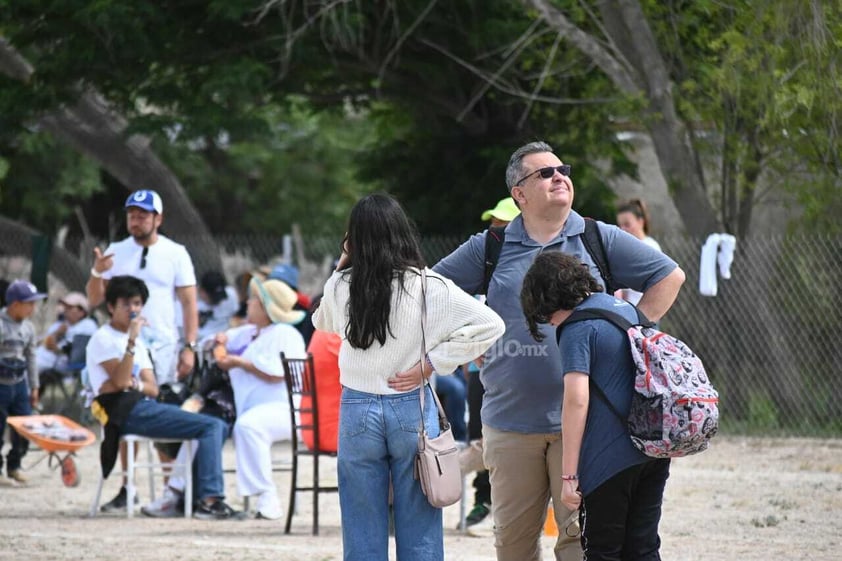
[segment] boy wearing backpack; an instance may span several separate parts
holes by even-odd
[[[607,321],[592,319],[570,324],[561,330],[559,339],[564,387],[562,410],[562,461],[560,477],[562,481],[562,501],[567,508],[579,511],[582,545],[589,561],[621,558],[627,561],[658,560],[660,543],[658,532],[664,488],[669,474],[670,459],[648,457],[632,443],[627,425],[611,408],[627,415],[634,391],[635,365],[630,352],[628,336]],[[576,257],[559,252],[548,252],[538,256],[524,278],[521,299],[530,332],[538,340],[544,339],[539,324],[559,325],[576,310],[599,309],[617,313],[633,323],[638,321],[637,311],[630,304],[608,295]],[[590,391],[595,384],[605,396]]]

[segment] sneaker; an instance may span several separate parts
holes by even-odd
[[[476,503],[466,518],[466,526],[469,527],[478,524],[487,518],[490,512],[491,505],[487,503]]]
[[[127,491],[124,485],[115,497],[107,503],[101,506],[101,512],[107,513],[110,512],[115,512],[125,510],[127,506]],[[139,504],[139,500],[136,494],[134,500],[135,505]]]
[[[204,501],[198,501],[194,509],[193,514],[194,518],[205,520],[243,520],[247,516],[245,512],[236,511],[224,502],[220,499],[208,506]]]
[[[27,478],[19,468],[14,470],[10,470],[8,474],[9,479],[13,480],[21,485],[25,485],[28,481],[28,476]]]
[[[179,517],[184,515],[184,501],[182,493],[175,490],[170,487],[166,487],[162,496],[158,499],[142,507],[141,512],[146,516],[158,518],[166,518]]]
[[[0,477],[0,487],[18,487],[18,485],[16,481],[12,479],[8,478]]]
[[[476,537],[490,537],[494,535],[494,526],[493,517],[486,515],[480,522],[470,525],[466,529],[466,533],[471,536]]]

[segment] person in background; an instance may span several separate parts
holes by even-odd
[[[75,336],[80,335],[91,336],[99,328],[95,320],[89,316],[89,307],[87,298],[80,292],[70,292],[60,299],[59,303],[62,307],[60,319],[48,328],[47,333],[42,343],[36,350],[36,360],[40,374],[48,370],[62,371],[66,369],[68,356]]]
[[[307,349],[313,356],[318,407],[319,440],[318,449],[324,452],[336,452],[338,447],[339,412],[342,387],[340,383],[339,355],[342,339],[338,334],[315,329]],[[316,449],[313,431],[302,431],[302,438],[308,449],[312,450]],[[310,396],[302,396],[302,408],[306,409],[309,405]],[[302,424],[309,424],[312,420],[307,413],[302,413]]]
[[[310,342],[314,329],[312,322],[310,310],[312,303],[310,297],[299,290],[299,273],[298,268],[290,264],[282,263],[272,268],[268,275],[268,279],[280,280],[285,283],[296,292],[297,300],[295,308],[297,310],[305,311],[305,316],[295,326],[303,336],[306,345]]]
[[[425,269],[417,233],[398,202],[386,194],[374,194],[361,198],[352,208],[337,270],[327,280],[320,305],[313,314],[315,328],[341,335],[339,361],[342,389],[338,454],[338,477],[344,561],[387,561],[389,552],[389,495],[392,484],[396,554],[401,561],[443,561],[442,510],[431,506],[413,475],[420,423],[432,438],[440,434],[437,409],[427,380],[433,372],[446,373],[482,354],[503,332],[503,322],[496,313],[453,285],[448,279]],[[427,303],[426,356],[422,356],[422,298]],[[419,387],[424,383],[426,407],[422,418]],[[427,276],[426,290],[422,293],[422,269]]]
[[[607,320],[593,319],[573,323],[562,330],[558,341],[563,379],[562,427],[563,450],[561,463],[562,501],[566,507],[579,513],[582,546],[588,561],[626,560],[631,561],[659,561],[660,539],[658,533],[664,491],[670,468],[670,460],[649,457],[633,445],[626,422],[631,405],[636,369],[630,350],[628,337]],[[575,310],[601,309],[618,314],[633,322],[637,321],[637,312],[632,306],[606,294],[579,259],[560,252],[547,252],[538,256],[524,278],[521,299],[530,332],[539,342],[545,337],[538,325],[546,323],[556,328]],[[594,384],[606,394],[592,398],[590,384]]]
[[[157,402],[158,385],[153,372],[151,358],[140,335],[141,330],[146,320],[141,312],[150,294],[142,279],[127,275],[112,276],[105,292],[105,300],[110,317],[109,322],[100,327],[90,340],[87,347],[86,358],[90,384],[96,396],[91,407],[91,413],[105,426],[100,456],[103,467],[103,474],[106,478],[116,459],[119,437],[124,434],[135,434],[143,436],[197,439],[198,443],[194,464],[196,492],[195,518],[210,520],[240,519],[243,515],[235,511],[224,502],[224,484],[222,466],[222,448],[227,428],[222,420],[209,416],[184,411],[177,406]]]
[[[262,281],[254,276],[250,281],[250,296],[248,300],[246,323],[215,335],[213,339],[216,366],[228,372],[237,415],[232,431],[235,445],[237,492],[244,497],[257,496],[257,518],[276,520],[283,514],[272,475],[271,447],[273,443],[292,438],[288,396],[280,356],[282,352],[293,358],[303,358],[306,354],[303,338],[290,324],[300,321],[303,312],[292,309],[297,299],[295,292],[284,283],[273,280]],[[173,477],[161,498],[143,507],[142,512],[148,516],[161,518],[179,516],[183,513],[183,480]]]
[[[149,190],[138,190],[129,195],[125,203],[128,237],[118,242],[111,243],[103,253],[98,247],[94,248],[94,263],[85,289],[90,306],[95,307],[103,302],[109,280],[114,276],[131,275],[144,281],[150,292],[143,311],[146,322],[141,336],[151,354],[157,386],[176,386],[192,372],[196,359],[198,327],[196,280],[192,261],[186,248],[159,233],[163,218],[163,203],[157,192]],[[124,487],[120,493],[101,508],[105,512],[126,509]],[[171,460],[164,444],[157,448],[162,461]],[[178,323],[176,301],[181,305],[182,321]],[[179,340],[179,325],[183,327],[184,341]],[[126,453],[121,453],[122,463]]]
[[[306,312],[294,309],[297,299],[296,292],[280,280],[250,280],[250,294],[246,324],[217,335],[214,343],[225,347],[226,352],[217,359],[217,366],[229,372],[238,416],[233,431],[237,466],[236,475],[238,491],[241,496],[257,495],[257,517],[275,520],[283,516],[272,474],[271,443],[292,438],[288,396],[280,353],[293,358],[306,357],[305,341],[293,326],[301,321]]]
[[[199,323],[198,338],[200,342],[219,333],[228,329],[231,325],[231,320],[237,312],[239,307],[239,302],[236,290],[228,285],[223,274],[218,271],[208,271],[202,275],[199,281],[198,298],[198,305]]]
[[[9,415],[31,415],[32,409],[38,406],[40,385],[35,357],[36,338],[34,325],[29,319],[35,311],[36,304],[48,296],[43,293],[39,293],[33,284],[24,280],[14,280],[8,287],[5,293],[6,306],[0,312],[0,449],[2,445],[2,439],[6,426],[6,420]],[[21,471],[21,461],[28,449],[28,441],[12,430],[10,441],[10,449],[6,457],[7,479],[0,476],[0,486],[13,486],[27,483],[28,479]],[[2,472],[3,458],[0,454],[0,472]]]
[[[467,400],[467,383],[463,368],[460,366],[450,375],[441,376],[436,374],[434,379],[436,392],[440,398],[445,413],[450,423],[454,439],[463,443],[467,437],[467,426],[465,418]]]
[[[660,245],[656,240],[649,236],[649,214],[646,206],[641,199],[632,199],[619,205],[616,220],[619,227],[656,250],[662,251]],[[637,306],[642,296],[642,293],[629,288],[618,290],[614,295]]]
[[[571,165],[563,163],[545,142],[530,142],[512,153],[506,169],[506,187],[522,212],[506,228],[498,263],[489,283],[486,304],[506,320],[506,334],[486,353],[480,376],[485,390],[482,407],[483,459],[490,472],[496,554],[498,561],[539,561],[541,557],[541,538],[550,497],[559,534],[554,549],[556,561],[581,561],[583,553],[578,540],[578,514],[565,506],[561,499],[562,424],[561,407],[563,385],[559,350],[555,341],[537,345],[528,330],[521,306],[520,291],[524,275],[539,253],[560,251],[576,256],[586,263],[595,277],[600,274],[583,241],[585,219],[573,210],[574,190]],[[611,271],[616,282],[645,292],[639,307],[653,321],[659,320],[672,305],[686,276],[674,261],[612,225],[596,222]],[[485,275],[485,233],[476,234],[432,268],[453,281],[471,294],[481,291]]]
[[[494,208],[484,211],[481,215],[481,220],[489,222],[489,227],[493,228],[498,227],[505,227],[516,217],[520,214],[520,210],[512,197],[506,197],[498,201]]]
[[[103,302],[106,287],[110,278],[117,275],[132,275],[145,281],[151,294],[143,312],[148,323],[144,329],[144,336],[151,351],[156,379],[159,385],[184,379],[192,371],[198,346],[197,342],[198,322],[196,280],[192,261],[185,247],[172,241],[158,231],[163,221],[163,205],[160,197],[154,190],[139,190],[128,196],[125,205],[128,231],[130,235],[122,241],[113,243],[103,252],[98,247],[94,249],[95,260],[86,288],[89,303],[93,308]],[[176,298],[181,305],[185,342],[180,346],[176,326]]]
[[[468,411],[469,418],[467,428],[469,440],[474,444],[464,450],[465,455],[482,455],[482,428],[481,413],[484,390],[480,377],[480,367],[476,360],[462,366],[466,370]],[[467,534],[477,537],[487,537],[493,533],[493,520],[490,516],[492,500],[488,469],[482,469],[477,471],[473,481],[474,493],[474,503],[465,520]],[[494,208],[484,211],[481,215],[481,220],[489,222],[490,228],[504,228],[521,213],[511,196],[498,201]],[[485,301],[485,294],[478,297]]]

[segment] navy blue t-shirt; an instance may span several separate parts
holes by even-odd
[[[563,373],[580,372],[591,376],[589,406],[579,461],[579,485],[584,497],[618,473],[634,465],[651,460],[632,444],[625,420],[630,409],[635,373],[635,368],[630,353],[628,336],[607,320],[594,319],[572,323],[564,328],[559,339]],[[626,302],[603,293],[596,293],[584,300],[575,310],[599,308],[615,312],[634,322],[638,319],[634,308]],[[601,395],[593,387],[594,382],[598,384],[617,411],[623,416],[622,420],[609,409]]]

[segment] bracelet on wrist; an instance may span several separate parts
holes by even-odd
[[[561,478],[564,481],[575,481],[579,480],[578,475],[573,474],[575,475],[562,475]]]
[[[101,279],[102,278],[102,274],[93,267],[92,267],[90,271],[90,275],[95,278]]]
[[[127,346],[125,353],[131,356],[133,356],[135,355],[135,351],[133,347],[129,347]]]

